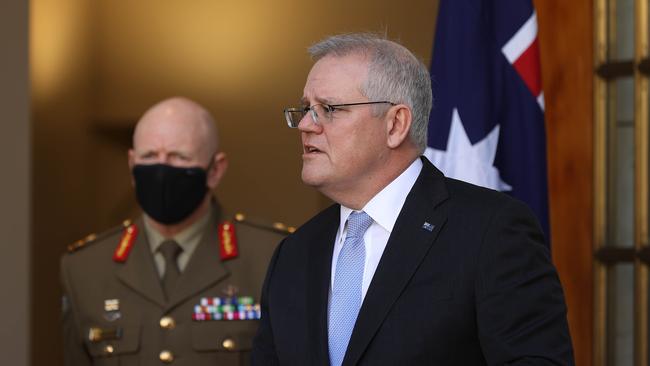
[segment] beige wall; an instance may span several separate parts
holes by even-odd
[[[98,214],[93,211],[94,204],[104,198],[92,196],[94,187],[87,178],[93,173],[91,166],[101,167],[101,161],[94,161],[95,154],[89,129],[93,99],[92,71],[92,1],[80,0],[32,0],[30,11],[30,65],[33,131],[33,247],[32,262],[33,266],[32,309],[32,365],[61,365],[61,328],[59,323],[61,298],[58,276],[58,260],[66,245],[86,231],[95,229]]]
[[[0,189],[0,231],[3,237],[0,247],[3,262],[0,266],[0,292],[2,296],[0,303],[0,313],[3,319],[0,328],[0,344],[1,364],[7,365],[25,366],[29,364],[29,305],[30,265],[29,261],[30,245],[30,142],[28,65],[28,3],[20,0],[3,0],[0,4],[0,45],[3,51],[0,60],[0,108],[2,115],[0,126],[0,164],[2,171],[2,189]]]
[[[171,95],[186,95],[206,105],[216,116],[220,129],[223,149],[229,154],[231,165],[225,179],[216,192],[227,209],[297,226],[328,203],[324,198],[300,182],[300,146],[297,132],[286,127],[282,113],[284,107],[295,104],[301,96],[303,83],[311,64],[306,52],[307,45],[329,34],[353,31],[384,31],[413,50],[428,64],[431,52],[437,1],[421,0],[400,2],[380,0],[313,2],[294,0],[259,1],[103,0],[31,0],[31,65],[34,131],[34,229],[33,350],[33,365],[57,365],[61,358],[58,317],[61,290],[57,286],[58,258],[67,244],[91,232],[103,230],[134,214],[135,209],[126,161],[130,130],[141,113],[154,102]]]

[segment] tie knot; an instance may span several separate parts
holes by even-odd
[[[162,254],[166,261],[168,263],[172,262],[173,263],[175,262],[178,256],[182,251],[182,249],[178,243],[173,240],[165,240],[160,246],[158,250]]]
[[[368,214],[363,211],[358,212],[352,212],[348,219],[348,230],[347,237],[362,237],[366,231],[373,222],[373,220]]]

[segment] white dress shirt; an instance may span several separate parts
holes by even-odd
[[[362,300],[364,299],[396,221],[407,197],[419,175],[423,165],[419,157],[401,174],[369,201],[362,210],[372,218],[373,222],[364,235],[365,248],[366,254],[362,285]],[[333,288],[337,262],[347,233],[347,220],[353,210],[341,204],[340,211],[340,223],[335,242],[332,263],[330,288]]]

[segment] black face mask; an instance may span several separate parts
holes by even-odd
[[[132,172],[135,182],[135,188],[137,200],[145,213],[155,220],[163,224],[174,224],[182,221],[195,211],[203,200],[207,191],[207,174],[205,170],[199,167],[184,168],[161,164],[135,165]]]

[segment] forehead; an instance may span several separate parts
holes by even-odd
[[[176,115],[172,116],[168,115],[152,114],[144,118],[140,122],[135,132],[133,142],[135,150],[140,151],[160,150],[173,151],[178,151],[186,153],[198,153],[205,144],[205,132],[201,124],[189,119]]]
[[[364,56],[354,54],[341,57],[333,56],[326,56],[315,63],[309,74],[305,85],[303,99],[312,100],[335,101],[349,97],[361,95],[361,87],[366,80],[368,69],[368,61]]]

